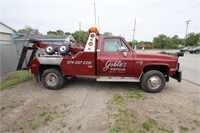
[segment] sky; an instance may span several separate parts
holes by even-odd
[[[192,32],[199,33],[200,31],[200,0],[122,0],[101,0],[103,1],[97,0],[40,0],[0,0],[0,21],[16,30],[22,29],[26,26],[30,26],[39,30],[42,34],[46,34],[50,30],[62,30],[66,32],[74,32],[79,30],[81,22],[81,30],[87,31],[91,27],[95,27],[94,2],[96,9],[96,25],[101,33],[108,32],[112,32],[113,35],[119,35],[124,37],[128,41],[132,41],[133,37],[134,22],[136,19],[135,34],[134,39],[140,41],[152,41],[154,37],[163,34],[172,37],[177,34],[180,38],[184,38],[186,33],[186,21],[190,20],[188,27],[188,33]]]

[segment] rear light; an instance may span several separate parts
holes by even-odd
[[[91,42],[89,42],[89,46],[92,46],[94,44]]]
[[[93,38],[94,36],[94,34],[89,35]]]

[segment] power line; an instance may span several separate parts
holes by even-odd
[[[162,19],[170,16],[181,12],[192,8],[200,5],[200,4],[196,4],[198,5],[194,5],[190,7],[179,10],[165,15],[152,19],[152,20],[140,23],[138,25],[144,24],[156,21],[160,19]]]
[[[179,13],[183,11],[188,10],[192,8],[200,5],[200,4],[196,4],[198,5],[194,5],[180,10],[167,14],[153,19],[145,22],[138,23],[137,25],[140,25],[150,23],[158,20],[161,19],[168,17],[175,14]],[[123,26],[125,27],[116,28],[118,29],[114,29],[110,32],[117,31],[122,29],[126,29],[127,27],[127,29],[131,27],[132,26]]]

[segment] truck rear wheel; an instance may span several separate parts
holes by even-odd
[[[164,74],[159,71],[155,70],[151,70],[147,72],[146,72],[143,76],[141,80],[141,86],[144,91],[152,93],[156,93],[161,91],[164,87],[166,82],[166,80],[164,76]]]
[[[54,68],[50,68],[46,70],[45,70],[42,75],[42,82],[45,87],[52,90],[56,90],[59,89],[64,86],[65,81],[64,78],[59,70]]]

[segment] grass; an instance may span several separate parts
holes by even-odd
[[[143,100],[147,98],[141,90],[137,88],[130,88],[130,91],[127,95],[129,99],[135,100],[139,100],[139,99]]]
[[[119,105],[117,104],[120,104],[124,103],[124,97],[123,96],[119,94],[115,94],[113,100],[112,100],[115,104]]]
[[[63,128],[65,128],[67,125],[67,123],[62,120],[60,123]]]
[[[150,117],[140,125],[138,125],[137,120],[138,122],[137,114],[131,110],[130,110],[128,106],[130,105],[129,103],[133,102],[137,102],[138,99],[139,101],[147,99],[147,97],[144,92],[137,88],[137,86],[135,87],[131,87],[128,92],[114,94],[112,99],[111,100],[107,102],[108,116],[108,117],[112,117],[114,120],[114,122],[110,128],[109,133],[128,133],[149,132],[153,132],[172,133],[174,130],[171,128],[166,128],[160,124],[159,123],[159,122],[154,119]],[[111,124],[113,121],[112,119]]]
[[[155,131],[165,133],[172,133],[175,131],[171,128],[168,129],[166,128],[160,124],[154,119],[149,117],[142,125],[142,128],[144,128],[139,131],[146,132],[154,132]]]
[[[80,130],[82,126],[81,124],[78,124],[76,128],[78,129],[76,130]]]
[[[0,110],[4,110],[8,108],[12,109],[18,106],[19,105],[8,105],[6,106],[2,106],[1,105]]]
[[[35,121],[31,120],[30,122],[29,120],[29,124],[31,128],[32,129],[37,129],[38,126]]]
[[[64,103],[60,104],[62,105],[66,108],[71,104]]]
[[[114,114],[113,114],[115,121],[115,126],[114,126],[110,129],[110,133],[129,132],[133,132],[135,131],[132,126],[131,123],[132,125],[131,120],[132,122],[135,117],[135,115],[134,115],[128,111],[128,109],[125,105],[126,96],[125,96],[121,94],[115,94],[113,98],[114,99],[111,99],[108,103],[108,108],[112,110],[113,110]]]
[[[43,112],[43,113],[39,115],[42,116],[42,123],[46,125],[47,123],[48,125],[48,122],[52,121],[54,118],[51,113],[47,112]]]
[[[200,121],[198,120],[193,120],[193,124],[194,123],[198,126],[200,127]]]
[[[126,106],[126,102],[131,100],[142,100],[146,99],[146,98],[145,94],[136,87],[132,87],[128,90],[131,90],[127,93],[119,94],[114,94],[113,98],[107,103],[107,106],[110,111],[110,115],[108,112],[108,115],[114,116],[115,122],[114,126],[110,128],[110,131],[108,132],[113,133],[126,132],[128,133],[137,132],[137,130],[133,128],[133,124],[136,120],[136,116],[134,112],[130,112]]]
[[[0,105],[0,111],[7,109],[12,109],[20,106],[25,102],[21,100],[22,101],[16,102],[12,102],[11,104],[7,105]]]
[[[180,133],[186,133],[184,132],[188,131],[190,130],[186,127],[182,125],[180,126],[179,127]]]
[[[16,73],[10,75],[4,79],[1,80],[0,89],[1,90],[5,89],[6,88],[14,85],[28,80],[28,79],[32,79],[34,77],[30,72],[26,71],[20,71]]]
[[[5,129],[2,129],[7,132],[11,131],[22,132],[29,132],[30,129],[32,133],[33,132],[39,132],[36,130],[40,129],[40,127],[48,126],[54,121],[55,124],[59,124],[61,130],[62,129],[68,128],[70,131],[71,127],[67,124],[68,119],[67,121],[64,115],[70,112],[68,108],[68,107],[73,104],[65,103],[59,105],[61,106],[54,106],[50,104],[46,103],[45,105],[38,105],[33,107],[35,111],[36,112],[31,112],[31,116],[24,116],[24,120],[19,123],[16,121],[14,122],[15,126],[14,129],[12,126]],[[9,109],[17,108],[18,107],[22,104],[24,104],[24,102],[25,101],[21,100],[16,102],[12,100],[11,104],[1,105],[0,106],[0,111],[9,111]],[[78,123],[76,127],[78,131],[79,130],[82,128],[82,125]],[[24,112],[23,109],[22,112]]]
[[[16,127],[20,130],[22,130],[24,128],[18,124],[16,124]]]
[[[158,122],[152,118],[147,118],[149,119],[142,124],[143,125],[143,129],[148,130],[152,128],[153,126],[157,126],[158,124]]]

